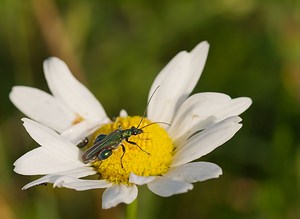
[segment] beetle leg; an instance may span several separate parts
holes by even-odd
[[[123,144],[121,144],[122,149],[123,153],[120,159],[122,169],[124,169],[122,161],[122,159],[126,151],[126,150]]]
[[[138,148],[144,152],[149,155],[151,155],[151,154],[140,147],[136,142],[130,141],[127,139],[125,139],[126,141],[127,142],[138,147]]]

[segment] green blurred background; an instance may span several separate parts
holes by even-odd
[[[223,92],[233,97],[246,96],[253,98],[253,104],[249,110],[242,115],[244,126],[233,139],[200,160],[215,162],[223,168],[224,173],[220,179],[197,183],[191,192],[166,198],[156,196],[145,187],[139,189],[139,207],[138,218],[144,219],[157,218],[256,218],[263,219],[300,218],[299,183],[300,175],[299,122],[299,1],[261,0],[179,1],[143,1],[132,0],[128,1],[36,0],[0,0],[0,105],[0,219],[103,218],[124,218],[125,204],[108,210],[101,210],[101,190],[78,192],[66,189],[52,189],[50,185],[37,187],[21,192],[22,186],[36,178],[18,175],[13,172],[13,162],[23,154],[36,146],[22,127],[20,119],[23,115],[9,102],[8,95],[13,85],[25,85],[37,87],[48,91],[44,78],[42,66],[43,60],[50,56],[58,56],[68,64],[74,73],[96,96],[102,103],[110,117],[118,115],[120,109],[125,108],[131,114],[141,114],[144,110],[149,88],[153,80],[162,67],[179,51],[192,49],[199,41],[207,40],[211,45],[208,60],[203,74],[194,92],[211,91]]]

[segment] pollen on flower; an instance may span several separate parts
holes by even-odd
[[[171,139],[165,129],[145,118],[144,118],[138,128],[142,129],[143,133],[136,135],[131,135],[128,140],[137,144],[136,145],[126,142],[125,138],[121,143],[119,147],[113,151],[112,155],[108,158],[100,161],[96,159],[92,164],[99,174],[101,179],[105,179],[112,182],[117,183],[129,184],[129,176],[131,172],[139,176],[155,176],[164,174],[168,170],[173,154],[173,144]],[[103,126],[95,132],[94,137],[95,138],[100,134],[108,134],[120,128],[122,130],[130,129],[132,126],[137,127],[142,118],[138,116],[132,117],[118,117],[114,123],[107,124]],[[125,152],[123,158],[121,159],[123,152],[121,145],[122,143],[125,148]]]
[[[77,114],[76,115],[76,116],[74,120],[72,122],[73,125],[77,124],[83,121],[85,119],[83,117]]]

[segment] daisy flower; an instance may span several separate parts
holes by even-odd
[[[154,81],[149,92],[147,111],[147,116],[128,116],[126,111],[122,110],[119,117],[113,122],[108,119],[101,105],[88,90],[74,78],[65,64],[57,58],[51,58],[45,61],[44,68],[47,81],[53,96],[33,88],[23,87],[14,87],[10,97],[14,104],[28,116],[35,120],[23,119],[24,125],[28,133],[40,146],[25,154],[14,163],[16,173],[27,175],[44,175],[44,176],[24,186],[23,190],[43,183],[53,183],[53,187],[64,187],[79,190],[105,188],[102,199],[102,206],[105,210],[121,203],[131,203],[136,199],[138,192],[137,185],[147,185],[152,192],[162,197],[166,197],[185,192],[193,188],[193,183],[219,177],[222,173],[221,168],[215,164],[201,161],[192,162],[207,154],[230,139],[242,126],[241,119],[238,115],[245,111],[251,104],[251,99],[246,97],[232,99],[227,95],[221,93],[207,92],[190,95],[201,75],[206,61],[209,47],[208,42],[201,42],[191,52],[181,51],[163,68]],[[92,132],[90,141],[84,149],[77,148],[78,140],[84,136],[88,136]],[[83,159],[91,146],[97,149],[92,159]],[[110,147],[117,136],[116,130],[120,130],[124,135]],[[142,131],[134,134],[130,131],[132,127]],[[97,179],[83,178],[94,174]],[[103,139],[109,140],[104,144]]]

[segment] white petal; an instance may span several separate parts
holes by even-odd
[[[123,108],[120,112],[119,116],[122,117],[127,117],[128,115],[127,111],[124,109]]]
[[[92,167],[82,167],[62,172],[58,172],[54,174],[50,174],[42,177],[34,181],[29,183],[22,188],[22,190],[24,190],[37,185],[44,183],[54,183],[54,182],[59,180],[59,178],[66,176],[74,177],[78,178],[87,176],[92,175],[96,173],[96,171],[94,171]]]
[[[104,121],[108,118],[101,104],[97,100],[91,92],[74,77],[65,63],[58,58],[52,57],[44,61],[44,70],[46,79],[49,87],[54,96],[63,102],[71,109],[76,113],[82,117],[86,119],[100,119]]]
[[[200,181],[204,181],[212,178],[216,178],[220,176],[222,173],[222,169],[217,165],[212,163],[206,162],[195,162],[191,163],[188,163],[178,167],[171,168],[164,176],[165,176],[174,180],[188,182],[188,183],[192,183]]]
[[[40,185],[44,183],[52,183],[57,179],[63,176],[58,175],[54,175],[50,174],[52,175],[47,175],[40,178],[25,185],[22,189],[23,190],[25,190],[31,187]]]
[[[62,132],[61,135],[64,139],[66,139],[71,142],[75,144],[76,144],[85,137],[89,136],[91,134],[102,125],[100,120],[91,121],[85,120],[75,125],[74,125],[67,129]]]
[[[109,182],[105,180],[92,180],[78,179],[73,177],[65,176],[63,177],[58,179],[54,182],[54,186],[61,187],[63,187],[77,190],[78,191],[82,191],[86,190],[93,189],[107,188],[112,186],[112,183]]]
[[[217,121],[219,121],[227,117],[239,115],[249,108],[252,103],[252,101],[250,98],[246,97],[238,97],[240,98],[235,98],[230,101],[226,106],[215,115],[218,119]]]
[[[57,133],[51,129],[31,120],[27,119],[23,119],[25,128],[34,140],[42,146],[31,151],[27,153],[20,158],[14,163],[15,167],[15,172],[25,175],[48,174],[64,171],[80,167],[86,166],[79,158],[80,152],[78,148],[64,139]]]
[[[80,150],[73,144],[69,142],[57,133],[51,129],[29,119],[25,118],[21,120],[24,122],[24,126],[32,138],[40,145],[51,153],[57,157],[71,162],[71,161],[76,163],[76,160],[79,164],[80,162],[79,158],[80,152]]]
[[[229,117],[238,115],[245,111],[251,104],[251,99],[244,97],[232,99],[227,95],[220,93],[200,93],[193,95],[186,100],[179,109],[173,121],[172,120],[172,125],[168,130],[169,133],[173,138],[175,142],[179,138],[185,139],[198,130],[201,130],[214,123],[216,123]]]
[[[169,134],[174,138],[178,138],[184,133],[186,132],[196,124],[202,121],[203,126],[207,125],[212,123],[215,119],[214,113],[222,108],[222,106],[229,102],[231,98],[227,95],[220,93],[212,93],[206,92],[208,93],[198,93],[193,95],[186,99],[177,111],[171,126],[168,130]]]
[[[189,139],[186,145],[177,150],[172,162],[171,166],[178,166],[189,162],[199,158],[207,154],[230,139],[243,125],[238,123],[241,121],[241,118],[237,116],[233,117],[230,117],[218,123],[213,125],[202,131],[196,134]]]
[[[79,178],[87,176],[96,174],[98,172],[96,171],[95,171],[93,167],[87,166],[83,166],[85,167],[81,167],[70,170],[64,172],[60,172],[56,174],[63,175],[67,175],[73,177]]]
[[[184,193],[193,188],[193,186],[192,184],[180,181],[178,181],[165,177],[157,177],[156,180],[147,184],[149,189],[154,193],[160,196],[164,197],[168,197],[173,195],[176,194]]]
[[[23,190],[25,190],[34,186],[36,186],[46,183],[52,183],[58,178],[62,176],[56,175],[47,175],[45,176],[44,176],[40,178],[25,185],[22,189]]]
[[[55,154],[43,147],[39,147],[35,149],[28,152],[21,157],[17,160],[15,161],[14,166],[15,166],[14,171],[17,173],[24,175],[35,175],[50,174],[54,173],[68,170],[84,166],[84,164],[80,162],[67,160],[60,157]]]
[[[129,180],[130,183],[133,183],[137,185],[142,185],[152,182],[154,180],[155,180],[156,177],[154,176],[146,176],[148,177],[142,176],[138,176],[133,173],[130,173]]]
[[[71,125],[75,118],[75,114],[71,111],[67,109],[64,105],[52,96],[45,92],[38,89],[29,87],[21,86],[15,86],[9,95],[10,99],[17,108],[27,116],[60,132],[65,129]]]
[[[102,207],[103,209],[107,209],[115,206],[122,202],[128,204],[129,204],[135,200],[137,196],[138,192],[137,187],[134,185],[130,186],[126,186],[122,184],[118,185],[114,185],[111,187],[105,190],[102,197]]]
[[[148,106],[148,115],[147,117],[153,121],[160,121],[170,123],[175,111],[189,95],[194,88],[198,81],[200,77],[204,67],[206,60],[208,52],[209,46],[207,42],[203,42],[199,44],[189,53],[185,51],[178,53],[166,66],[158,75],[154,81],[151,87],[149,94],[149,98],[153,93],[155,89],[159,86],[159,88],[152,98]]]

